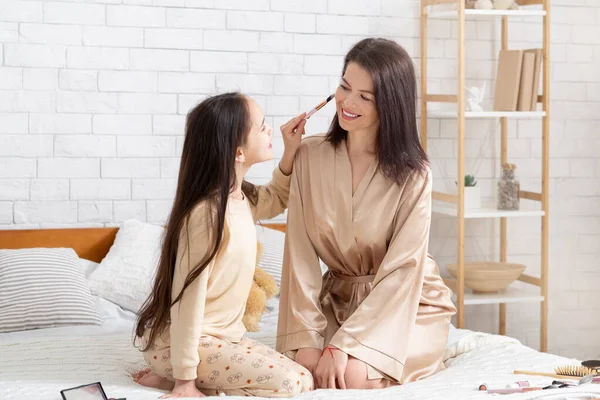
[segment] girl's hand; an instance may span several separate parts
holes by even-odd
[[[283,125],[280,128],[282,134],[284,145],[284,153],[279,164],[280,169],[284,175],[290,175],[292,171],[294,157],[304,134],[306,121],[304,118],[307,113],[303,113],[293,118]]]
[[[315,373],[315,378],[319,388],[327,388],[336,389],[336,378],[340,389],[346,389],[345,381],[344,378],[348,362],[348,354],[332,346],[328,346],[324,351],[318,363]]]
[[[187,397],[191,398],[206,397],[203,393],[199,391],[195,384],[195,380],[181,380],[177,379],[174,387],[170,394],[167,394],[160,397],[160,399],[169,398],[174,398]]]

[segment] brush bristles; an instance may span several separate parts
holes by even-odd
[[[587,367],[574,365],[567,365],[565,366],[560,366],[555,368],[555,372],[560,375],[570,376],[583,377],[583,376],[596,373],[596,369],[591,369]]]

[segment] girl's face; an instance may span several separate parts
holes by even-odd
[[[250,115],[251,125],[247,138],[246,144],[238,150],[238,156],[237,160],[249,167],[255,164],[273,159],[274,155],[272,149],[272,129],[265,121],[264,115],[258,104],[252,98],[247,98]]]
[[[350,62],[335,93],[337,113],[339,123],[342,128],[347,131],[377,131],[379,124],[379,119],[375,102],[374,85],[370,74],[357,63]]]

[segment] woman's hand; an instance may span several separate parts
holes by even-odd
[[[303,113],[293,118],[283,125],[280,128],[282,134],[284,145],[284,152],[280,162],[279,167],[284,175],[290,175],[292,171],[294,157],[300,144],[305,131],[306,120],[304,118],[307,113]]]
[[[161,396],[160,399],[169,398],[192,397],[190,398],[206,397],[203,393],[199,391],[195,384],[195,380],[182,380],[176,379],[175,385],[171,393]]]
[[[304,367],[312,374],[314,382],[314,387],[317,388],[317,383],[315,378],[315,371],[321,355],[321,350],[316,348],[300,348],[296,353],[294,360],[296,362]]]
[[[318,363],[314,376],[319,388],[330,388],[334,389],[338,387],[341,389],[346,389],[345,381],[344,378],[348,362],[348,354],[332,346],[328,346],[324,351]],[[337,379],[338,386],[336,386],[336,381]]]

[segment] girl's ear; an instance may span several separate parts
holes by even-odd
[[[245,163],[245,156],[244,152],[241,147],[238,147],[237,151],[236,149],[236,154],[235,161],[241,163]]]

